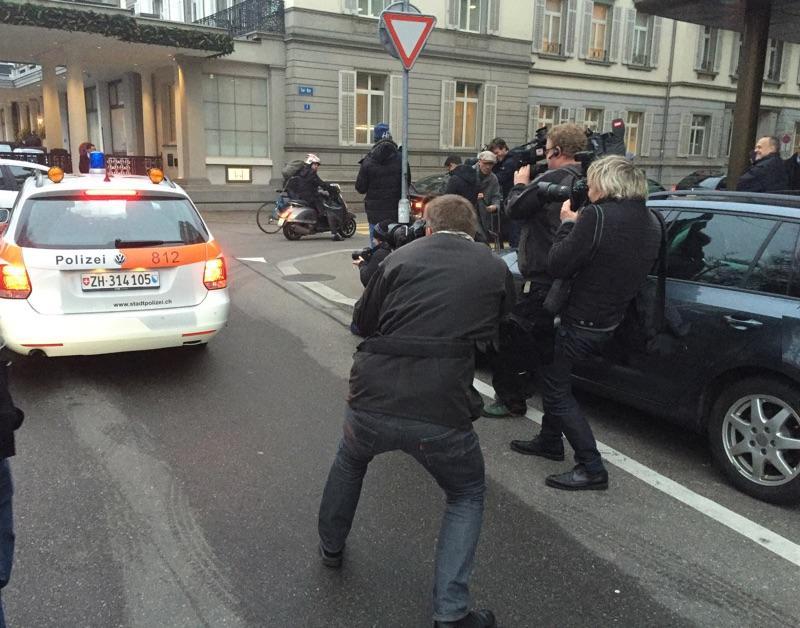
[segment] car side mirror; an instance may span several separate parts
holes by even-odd
[[[8,226],[10,218],[10,210],[6,208],[0,208],[0,235],[4,234]]]

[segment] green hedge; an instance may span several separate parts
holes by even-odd
[[[114,15],[74,9],[49,7],[32,4],[18,4],[0,1],[0,23],[93,33],[129,42],[212,51],[221,54],[230,54],[234,49],[233,38],[224,34],[207,34],[168,26],[141,24],[134,18],[126,15]]]

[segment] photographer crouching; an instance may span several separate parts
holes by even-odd
[[[400,449],[418,461],[442,488],[447,498],[436,550],[433,600],[434,626],[454,628],[495,627],[494,614],[488,610],[470,610],[469,581],[482,522],[485,488],[484,458],[472,423],[480,414],[481,397],[472,386],[476,346],[496,341],[500,318],[512,308],[514,282],[505,264],[486,247],[472,241],[476,229],[474,207],[460,196],[442,195],[426,205],[427,235],[398,248],[379,265],[354,313],[354,322],[366,340],[359,345],[353,361],[344,430],[323,494],[319,515],[320,553],[324,566],[338,569],[343,564],[345,544],[352,525],[367,468],[375,456]]]
[[[393,250],[391,245],[387,240],[389,236],[389,226],[394,223],[390,220],[385,220],[377,223],[373,227],[373,239],[376,245],[364,249],[360,251],[352,253],[353,264],[358,268],[362,285],[366,287],[373,274],[377,271],[379,265]]]
[[[571,471],[546,477],[546,485],[556,488],[571,490],[600,490],[608,488],[608,478],[591,429],[572,394],[571,376],[574,363],[600,352],[624,317],[628,305],[644,283],[658,256],[661,240],[661,224],[644,203],[649,191],[644,173],[623,157],[614,155],[597,160],[589,168],[587,174],[589,204],[578,212],[573,211],[570,201],[564,201],[560,213],[561,223],[547,257],[547,270],[551,277],[563,279],[559,292],[563,304],[557,309],[561,322],[557,326],[552,363],[542,368],[544,414],[540,433],[529,441],[512,441],[511,446],[516,452],[564,460],[563,433],[574,450],[576,465]]]
[[[483,409],[484,416],[498,418],[524,415],[527,409],[526,400],[532,393],[532,378],[541,365],[550,362],[554,338],[553,315],[545,310],[543,304],[553,281],[547,269],[547,256],[560,223],[559,216],[563,200],[550,199],[539,191],[539,182],[570,187],[583,175],[583,168],[574,156],[588,148],[585,129],[575,124],[555,125],[547,135],[545,154],[548,170],[531,182],[529,165],[523,166],[514,174],[514,186],[508,195],[504,212],[509,218],[520,221],[521,227],[518,254],[518,263],[524,282],[512,314],[513,322],[504,323],[500,353],[492,356],[493,385],[498,399]]]

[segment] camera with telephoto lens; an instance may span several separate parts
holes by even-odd
[[[374,253],[377,247],[365,247],[363,250],[357,251],[351,253],[351,257],[353,261],[357,261],[360,258],[362,258],[364,262],[368,262]]]
[[[393,223],[389,224],[387,228],[387,233],[384,239],[392,249],[396,249],[414,240],[425,236],[426,222],[424,219],[416,220],[413,224]]]
[[[607,155],[619,155],[624,156],[626,152],[624,137],[625,131],[624,120],[615,118],[612,122],[612,131],[603,134],[593,133],[587,130],[587,150],[575,154],[573,158],[581,164],[582,176],[574,181],[573,186],[565,186],[547,182],[540,182],[536,184],[540,198],[546,202],[553,202],[569,200],[574,211],[580,208],[588,202],[588,184],[586,178],[588,169],[592,162],[599,157]]]

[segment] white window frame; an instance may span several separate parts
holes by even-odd
[[[639,155],[642,144],[642,133],[644,125],[644,111],[627,111],[624,118],[625,122],[625,145],[628,152]],[[633,145],[631,148],[631,138],[633,138]]]
[[[357,0],[356,7],[356,14],[362,17],[379,17],[387,4],[386,0]]]
[[[768,41],[765,59],[764,80],[772,82],[783,82],[785,58],[784,50],[785,48],[785,42],[771,38]]]
[[[380,72],[356,71],[356,83],[354,113],[356,122],[354,126],[355,132],[353,144],[365,146],[374,143],[374,139],[372,135],[374,124],[371,120],[373,119],[372,113],[372,96],[381,96],[381,110],[380,121],[386,121],[386,110],[387,98],[386,89],[388,76]],[[366,95],[367,110],[366,115],[367,122],[365,127],[358,125],[359,111],[358,105],[359,99],[359,95]],[[379,77],[383,79],[383,89],[373,89],[372,86],[373,77]],[[367,88],[358,88],[359,77],[364,75],[368,76],[368,84]],[[366,141],[359,141],[359,131],[363,132],[366,131]]]
[[[704,156],[707,151],[708,134],[710,119],[707,115],[699,114],[693,114],[689,129],[689,138],[688,157],[699,157]]]
[[[485,84],[469,81],[443,80],[441,97],[440,132],[440,148],[445,149],[476,150],[480,141],[489,142],[496,134],[497,99],[498,86],[494,84]],[[467,124],[468,116],[464,115],[460,129],[455,128],[457,102],[461,103],[465,111],[471,106],[475,106],[475,142],[469,145],[465,141],[469,134]],[[467,96],[467,86],[477,87],[477,97]],[[461,141],[457,144],[456,138],[460,134]]]
[[[481,85],[465,81],[458,81],[456,84],[456,90],[454,102],[453,117],[455,121],[455,110],[459,103],[464,107],[464,114],[462,117],[462,128],[459,130],[454,127],[453,131],[452,146],[455,148],[472,148],[476,147],[478,140],[478,110],[480,99]],[[474,106],[474,131],[475,143],[470,144],[466,143],[468,127],[467,122],[469,117],[466,113],[471,104]],[[469,86],[477,87],[478,96],[472,97],[467,94]],[[461,136],[461,142],[456,142],[456,138],[459,131]]]
[[[564,33],[566,0],[544,0],[543,5],[543,27],[541,47],[541,51],[546,54],[561,55],[563,51],[563,43]],[[549,2],[558,2],[560,6],[558,11],[554,11],[548,8]]]
[[[457,9],[458,29],[467,32],[479,33],[481,25],[481,12],[483,3],[478,0],[476,5],[472,4],[477,0],[457,0]],[[465,6],[467,8],[466,15],[466,24],[464,23],[463,16]],[[474,18],[474,23],[470,17],[471,14]]]
[[[537,128],[547,127],[548,131],[555,125],[559,124],[560,116],[560,107],[556,105],[540,104],[537,119]]]
[[[584,120],[584,125],[591,129],[594,132],[601,132],[604,116],[604,108],[589,107],[585,109]],[[594,114],[598,114],[596,120],[594,118]]]
[[[447,0],[446,27],[471,33],[494,34],[499,34],[500,28],[499,14],[501,0]],[[462,24],[461,9],[465,5],[469,8],[473,3],[476,10],[472,13],[467,10],[467,24]],[[470,19],[471,14],[475,19]]]
[[[610,53],[609,46],[611,27],[612,29],[612,21],[613,7],[608,4],[600,2],[593,2],[592,7],[588,53],[587,59],[604,62],[608,61]],[[602,7],[606,10],[605,19],[601,21],[595,15],[595,8]],[[599,31],[602,25],[602,48],[597,48]]]
[[[650,40],[652,32],[652,25],[653,21],[652,16],[636,12],[633,24],[633,37],[630,64],[640,66],[648,66],[650,62]],[[643,26],[639,23],[642,18],[645,22]]]

